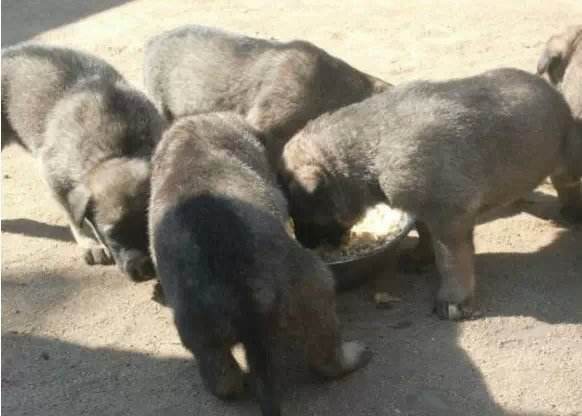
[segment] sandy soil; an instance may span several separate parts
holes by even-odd
[[[384,282],[391,294],[403,300],[391,309],[377,310],[371,302],[369,287],[342,295],[338,306],[347,337],[364,339],[376,354],[368,368],[342,380],[321,385],[296,360],[290,359],[281,364],[286,373],[284,409],[288,415],[582,415],[582,229],[560,226],[556,198],[549,186],[542,186],[524,201],[477,228],[476,237],[479,291],[484,318],[462,323],[441,322],[429,313],[435,274],[387,276]],[[196,366],[177,339],[169,311],[150,301],[152,283],[132,284],[113,267],[87,267],[79,257],[61,214],[41,181],[34,161],[20,149],[10,148],[2,153],[2,410],[5,415],[214,415],[257,414],[256,402],[248,399],[233,403],[220,402],[202,389]],[[102,56],[140,85],[143,45],[150,36],[185,23],[203,23],[262,37],[303,38],[314,42],[361,69],[396,83],[417,78],[441,78],[469,75],[488,68],[511,65],[533,71],[543,43],[553,33],[582,20],[582,3],[578,0],[362,1],[358,2],[250,0],[244,3],[224,0],[179,1],[142,1],[6,0],[2,2],[2,45],[29,38],[79,48]]]

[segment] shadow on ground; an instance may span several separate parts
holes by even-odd
[[[529,253],[487,253],[477,254],[475,260],[477,279],[477,293],[481,308],[486,316],[530,316],[547,323],[582,323],[582,309],[578,306],[582,295],[582,226],[578,224],[570,224],[560,216],[560,206],[557,198],[539,191],[535,191],[513,205],[494,211],[480,219],[481,224],[495,219],[510,217],[522,212],[550,222],[560,229],[552,242],[538,251]],[[430,271],[433,290],[436,290],[438,280],[435,269]]]
[[[547,323],[567,323],[582,324],[582,309],[579,304],[582,297],[582,228],[561,230],[554,241],[536,252],[528,253],[484,253],[476,256],[476,267],[479,278],[478,289],[482,307],[486,316],[530,316]]]
[[[12,219],[2,220],[1,225],[2,233],[20,234],[25,236],[51,239],[59,241],[68,242],[74,241],[70,231],[67,227],[49,224],[47,224],[33,220],[22,218]]]
[[[459,324],[437,320],[430,312],[432,276],[426,275],[401,275],[386,282],[391,294],[404,300],[390,309],[377,309],[370,300],[369,286],[340,295],[338,308],[346,339],[359,339],[367,342],[375,356],[367,368],[341,380],[323,383],[313,377],[305,367],[296,341],[288,340],[281,345],[279,369],[283,383],[285,414],[318,415],[425,415],[429,416],[512,415],[493,400],[481,373],[458,343]],[[25,328],[19,328],[11,315],[11,331],[2,334],[2,411],[15,416],[31,414],[62,415],[95,415],[112,414],[133,416],[218,414],[225,415],[258,415],[256,401],[248,398],[234,402],[220,402],[204,390],[193,359],[167,358],[135,351],[120,351],[113,348],[91,348],[57,339],[33,335]],[[478,256],[478,266],[485,275],[483,296],[490,315],[528,314],[549,322],[581,322],[575,294],[582,282],[567,271],[573,265],[581,269],[573,251],[582,240],[582,234],[563,232],[553,243],[539,252],[525,255],[511,254],[488,254]],[[29,274],[24,282],[3,275],[3,306],[14,312],[14,305],[32,303],[31,312],[51,310],[77,293],[77,284],[57,275]],[[529,279],[530,269],[542,267],[544,263],[553,264],[555,270],[543,279]],[[36,304],[35,293],[52,290],[45,305]],[[555,298],[555,302],[546,302],[540,308],[540,300]],[[503,300],[514,293],[515,297],[510,303]],[[535,275],[544,276],[549,267]],[[504,276],[510,270],[516,271],[510,276]],[[562,262],[555,261],[555,256],[561,256]]]
[[[114,7],[119,6],[132,0],[112,0],[90,1],[68,0],[3,0],[2,5],[2,48],[31,38],[38,34],[78,20]]]
[[[141,353],[103,348],[94,349],[54,339],[20,334],[9,334],[2,337],[2,411],[12,415],[36,414],[55,415],[101,415],[105,414],[153,416],[162,415],[169,416],[207,414],[240,415],[257,415],[258,411],[255,401],[246,399],[235,402],[221,402],[204,391],[193,361],[176,358],[160,358]],[[356,414],[391,415],[395,414],[443,416],[475,414],[484,415],[499,415],[506,414],[491,401],[486,388],[480,381],[478,372],[460,350],[454,346],[454,325],[442,324],[437,332],[430,335],[441,337],[434,350],[430,366],[425,363],[418,369],[418,357],[411,360],[418,352],[418,344],[431,339],[429,335],[413,341],[413,334],[421,329],[408,328],[410,344],[400,342],[375,360],[366,370],[343,380],[325,384],[313,383],[286,389],[284,408],[287,414],[318,415]],[[459,399],[469,402],[472,407],[457,411]],[[458,369],[453,377],[447,364],[453,364]],[[392,343],[388,337],[378,337],[380,343]],[[51,408],[45,407],[45,403],[52,403]],[[10,365],[19,361],[19,366]]]

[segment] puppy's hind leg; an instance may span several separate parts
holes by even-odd
[[[317,276],[311,275],[302,277],[292,294],[292,300],[297,306],[293,308],[296,312],[298,320],[303,326],[303,332],[307,361],[314,372],[326,378],[338,378],[365,366],[371,358],[371,354],[364,344],[356,341],[348,342],[342,342],[339,321],[336,314],[336,309],[334,281],[328,271]]]
[[[275,343],[274,334],[269,331],[269,324],[262,318],[255,319],[249,318],[250,321],[255,322],[256,326],[254,328],[247,326],[248,329],[242,337],[242,341],[245,348],[251,374],[255,380],[256,392],[263,416],[281,416],[281,404],[278,384],[272,357]]]
[[[223,340],[217,339],[204,331],[200,331],[196,330],[193,324],[194,317],[185,311],[176,310],[176,324],[180,338],[184,346],[193,353],[199,366],[200,375],[207,389],[216,396],[223,399],[230,399],[241,395],[244,390],[244,375],[231,353],[231,346],[224,342]]]

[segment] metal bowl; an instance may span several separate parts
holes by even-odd
[[[413,216],[407,213],[403,212],[399,222],[399,233],[393,235],[381,245],[374,249],[362,255],[356,255],[349,257],[344,257],[340,260],[326,261],[333,273],[336,281],[336,288],[340,291],[350,289],[360,285],[396,261],[397,250],[400,243],[408,234],[415,224],[415,220]]]

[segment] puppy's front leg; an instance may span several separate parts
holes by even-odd
[[[435,258],[430,231],[424,223],[417,221],[416,228],[419,236],[418,241],[415,247],[408,249],[402,251],[399,257],[399,269],[406,273],[420,273],[427,269],[430,266],[434,264]]]
[[[436,230],[431,228],[437,266],[441,279],[440,287],[438,291],[435,309],[440,319],[457,320],[472,317],[475,313],[473,301],[475,285],[474,258],[473,231],[473,224],[468,224],[445,226],[438,226]]]
[[[69,221],[69,226],[76,242],[83,249],[83,257],[86,263],[90,265],[94,265],[98,264],[103,265],[110,265],[114,262],[107,249],[107,248],[87,235],[84,230],[73,221]]]
[[[69,190],[69,186],[65,186],[60,175],[53,174],[50,163],[43,157],[40,162],[41,176],[49,188],[55,201],[60,205],[66,215],[73,236],[76,242],[81,248],[83,252],[83,258],[87,264],[92,265],[98,264],[105,265],[109,265],[114,263],[106,247],[96,241],[86,232],[82,228],[85,209],[79,210],[83,215],[79,215],[79,219],[75,219],[74,209],[71,205],[71,201],[66,197]]]

